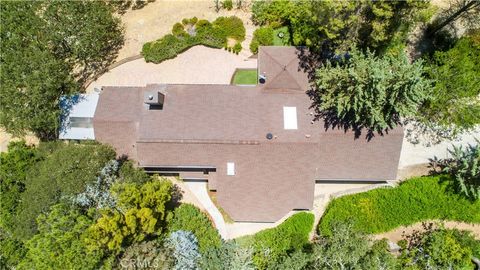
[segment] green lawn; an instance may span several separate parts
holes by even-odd
[[[235,73],[232,82],[235,85],[256,85],[257,83],[257,70],[255,69],[238,69]]]
[[[287,46],[291,45],[290,39],[290,35],[287,26],[283,26],[285,27],[278,28],[274,30],[274,34],[273,43],[274,46]],[[278,35],[280,32],[284,34],[283,38],[280,38]]]
[[[389,231],[403,225],[407,226],[422,221],[436,219],[451,220],[476,223],[480,223],[480,201],[472,202],[453,192],[449,186],[451,179],[446,176],[437,176],[433,177],[423,177],[413,178],[404,182],[395,188],[382,188],[363,193],[341,197],[332,201],[329,205],[319,224],[319,229],[322,234],[331,235],[331,221],[336,220],[344,221],[352,219],[356,228],[367,233],[379,233]]]

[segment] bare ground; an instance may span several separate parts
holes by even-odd
[[[140,53],[143,45],[147,42],[158,39],[167,34],[171,33],[172,26],[184,18],[196,17],[199,19],[206,19],[211,21],[220,16],[236,16],[243,20],[246,31],[246,39],[242,44],[243,49],[241,54],[245,56],[251,56],[248,49],[255,27],[250,20],[251,14],[250,10],[247,5],[244,9],[233,9],[229,11],[222,9],[217,13],[214,7],[214,1],[199,0],[189,1],[156,0],[142,9],[129,11],[121,17],[122,21],[125,26],[125,46],[120,50],[117,60],[136,55]]]
[[[374,239],[381,239],[385,238],[392,242],[397,242],[403,238],[402,236],[411,234],[414,231],[424,231],[422,226],[422,221],[409,226],[402,226],[395,229],[391,231],[384,233],[372,235]],[[460,230],[471,231],[476,239],[480,239],[480,224],[472,224],[460,222],[451,221],[447,221],[443,223],[445,228],[452,229],[456,229]],[[437,221],[431,221],[434,222],[439,222]]]

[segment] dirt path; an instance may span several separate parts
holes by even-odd
[[[388,232],[374,235],[373,238],[376,239],[380,239],[387,238],[388,240],[396,243],[403,238],[402,235],[405,234],[411,234],[415,230],[419,231],[423,231],[422,222],[419,222],[409,226],[402,226],[398,228]],[[472,224],[452,221],[448,221],[444,223],[445,228],[471,231],[476,239],[480,239],[480,224]]]
[[[184,18],[196,17],[199,19],[206,19],[211,21],[220,16],[236,16],[243,20],[246,31],[246,39],[242,44],[243,49],[241,54],[250,55],[248,48],[255,27],[250,20],[251,15],[249,7],[240,10],[232,9],[231,11],[221,10],[217,13],[214,8],[214,1],[208,0],[181,1],[163,0],[158,0],[149,4],[143,8],[138,10],[131,10],[120,17],[125,27],[125,42],[124,46],[120,51],[117,60],[139,54],[144,43],[155,40],[171,32],[172,27],[176,22],[180,22]]]
[[[39,139],[32,134],[28,134],[22,138],[16,138],[12,136],[12,135],[8,133],[2,128],[0,128],[0,152],[6,152],[8,148],[8,144],[12,141],[24,139],[25,140],[27,144],[32,145],[30,144],[38,145],[39,141]]]

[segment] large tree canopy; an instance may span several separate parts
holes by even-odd
[[[2,17],[0,53],[1,74],[0,79],[0,125],[13,135],[22,135],[27,131],[32,131],[38,136],[43,139],[54,137],[58,126],[59,112],[59,96],[80,92],[80,85],[87,79],[103,71],[112,60],[123,41],[122,31],[119,19],[113,17],[111,8],[103,2],[97,1],[12,1],[2,3],[1,8]]]
[[[430,81],[422,77],[423,69],[421,60],[410,65],[405,56],[395,56],[389,55],[379,58],[369,52],[364,54],[354,50],[350,57],[342,62],[334,64],[329,63],[317,70],[316,91],[314,95],[314,100],[318,116],[325,118],[326,124],[335,127],[352,128],[357,131],[366,128],[370,135],[374,132],[382,132],[392,128],[401,123],[403,118],[415,116],[420,105],[430,94]]]
[[[396,42],[404,42],[409,29],[417,22],[426,19],[424,12],[428,6],[428,1],[312,1],[302,0],[300,1],[255,1],[252,6],[253,20],[256,24],[264,25],[269,24],[274,27],[280,24],[284,24],[289,26],[293,36],[293,44],[298,45],[304,45],[323,50],[345,50],[355,44],[362,48],[367,48],[377,50],[382,50]]]
[[[82,236],[86,229],[93,224],[93,219],[86,215],[82,215],[78,210],[72,209],[66,204],[57,204],[51,208],[51,210],[47,215],[41,214],[37,220],[39,229],[39,233],[26,242],[27,253],[22,262],[18,265],[19,269],[98,269],[98,265],[102,257],[102,252],[88,252]]]
[[[428,73],[435,82],[434,84],[433,95],[425,104],[422,109],[422,120],[427,124],[453,129],[453,131],[458,131],[467,130],[473,128],[480,123],[480,101],[478,98],[480,95],[480,42],[474,39],[480,37],[480,31],[475,35],[464,37],[459,40],[452,49],[445,52],[436,52]]]
[[[47,143],[43,148],[51,147],[53,149],[41,149],[44,154],[44,159],[36,163],[32,169],[28,173],[25,182],[25,191],[21,195],[20,201],[17,212],[15,231],[15,237],[22,239],[27,239],[36,232],[36,228],[35,219],[39,214],[47,212],[50,207],[62,199],[65,199],[84,191],[87,185],[94,182],[97,176],[108,161],[115,158],[115,153],[113,149],[105,145],[93,144],[55,144],[53,148],[51,143]]]
[[[36,160],[36,152],[34,148],[25,144],[24,140],[19,142],[13,142],[8,145],[8,152],[0,153],[0,227],[2,231],[11,236],[12,230],[15,226],[14,218],[21,194],[25,189],[25,181],[27,172],[32,166]]]

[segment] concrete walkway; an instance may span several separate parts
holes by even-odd
[[[399,164],[399,169],[414,165],[428,163],[430,159],[436,157],[440,158],[444,158],[448,157],[448,149],[452,149],[452,145],[461,145],[476,144],[475,138],[480,139],[480,128],[477,129],[471,132],[466,133],[462,135],[456,140],[447,140],[442,142],[442,143],[430,146],[426,146],[425,140],[418,144],[413,144],[408,141],[407,138],[404,138],[403,143]],[[409,127],[407,125],[406,129]]]
[[[185,184],[194,195],[200,203],[208,213],[213,220],[214,224],[222,238],[225,239],[227,238],[227,233],[226,229],[225,222],[222,215],[213,203],[210,198],[208,194],[207,187],[207,182],[184,182]]]

